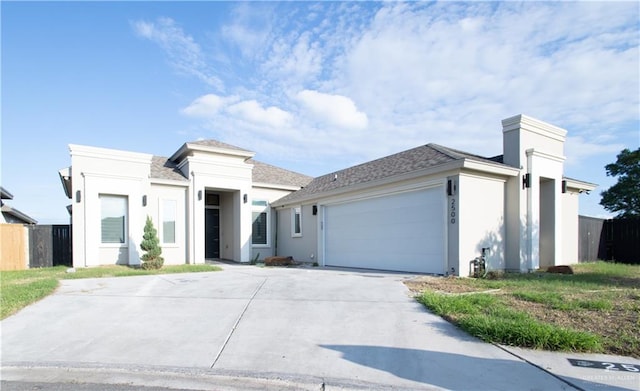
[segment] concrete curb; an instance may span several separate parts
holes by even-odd
[[[1,381],[56,383],[83,383],[121,385],[147,387],[159,387],[184,390],[211,390],[214,385],[216,390],[300,390],[304,391],[333,390],[384,390],[429,391],[442,390],[442,388],[431,386],[416,388],[404,388],[390,385],[370,383],[345,379],[322,378],[313,376],[303,376],[279,373],[223,370],[200,368],[166,367],[162,366],[118,365],[56,362],[52,363],[9,362],[1,364],[0,375]]]

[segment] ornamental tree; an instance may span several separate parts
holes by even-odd
[[[142,263],[141,267],[146,270],[155,269],[160,269],[163,265],[164,260],[161,256],[162,250],[159,244],[159,239],[157,235],[157,232],[150,217],[148,215],[147,217],[144,229],[143,240],[140,246],[142,250],[147,252],[141,256]]]
[[[600,204],[606,209],[611,212],[618,213],[615,218],[623,218],[640,217],[640,147],[634,151],[627,149],[622,150],[617,156],[616,162],[605,166],[607,176],[618,177],[618,182],[614,185],[601,193],[601,199]]]

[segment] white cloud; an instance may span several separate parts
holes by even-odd
[[[232,105],[227,108],[227,111],[242,120],[245,120],[257,124],[261,124],[273,127],[285,127],[291,122],[292,118],[291,114],[277,107],[272,106],[264,109],[256,100],[249,100],[247,101],[243,101]]]
[[[218,96],[214,94],[207,94],[196,99],[188,106],[180,111],[189,117],[210,118],[215,117],[219,112],[231,99]]]
[[[594,156],[608,154],[615,155],[626,147],[623,144],[613,141],[609,135],[603,135],[588,141],[582,136],[576,136],[574,137],[568,136],[565,145],[566,164],[571,165],[577,165],[585,161]]]
[[[187,34],[171,18],[163,17],[154,22],[140,21],[136,21],[132,23],[135,32],[142,37],[148,39],[162,47],[166,54],[171,65],[176,68],[179,72],[196,77],[210,86],[222,89],[223,85],[222,81],[210,70],[200,47],[191,36]]]
[[[368,119],[366,114],[358,110],[354,102],[349,98],[344,96],[327,94],[309,90],[303,90],[297,94],[297,98],[301,101],[310,114],[317,120],[331,126],[336,126],[345,129],[361,130],[367,127]]]
[[[254,8],[240,2],[221,24],[204,34],[221,45],[214,55],[225,59],[212,75],[223,79],[233,101],[222,95],[196,99],[182,113],[204,119],[212,137],[251,148],[275,162],[287,159],[328,171],[432,142],[488,156],[502,153],[500,120],[522,112],[567,129],[570,135],[566,145],[567,167],[576,167],[612,153],[637,140],[640,101],[638,11],[634,3],[552,2],[468,2],[464,3],[380,2],[287,3],[282,1]],[[160,29],[158,23],[138,26],[141,36],[155,37]],[[197,59],[205,59],[197,43],[192,39]],[[216,62],[203,64],[194,69],[212,69]],[[305,150],[304,160],[296,151]]]

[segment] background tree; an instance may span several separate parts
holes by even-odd
[[[606,209],[611,212],[617,213],[616,218],[640,217],[640,147],[634,151],[627,149],[622,150],[617,156],[616,162],[606,165],[605,168],[608,176],[618,177],[618,182],[607,190],[602,192],[600,204]]]
[[[160,269],[163,265],[164,260],[161,256],[162,250],[159,244],[159,241],[156,230],[150,217],[148,215],[147,217],[144,229],[143,240],[140,246],[142,250],[146,251],[146,253],[142,255],[141,259],[143,262],[141,266],[144,269]]]

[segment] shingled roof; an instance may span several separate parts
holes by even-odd
[[[435,167],[459,160],[472,160],[494,165],[505,166],[501,163],[491,159],[434,144],[428,144],[388,156],[318,177],[302,189],[288,195],[277,201],[278,204],[292,203],[321,193],[375,181],[424,169]]]
[[[152,178],[169,180],[186,181],[188,180],[177,167],[177,165],[166,157],[153,156],[151,165],[150,176]]]
[[[314,179],[312,177],[261,162],[249,158],[246,162],[254,165],[252,173],[252,179],[254,183],[262,183],[282,185],[297,187],[304,187]]]

